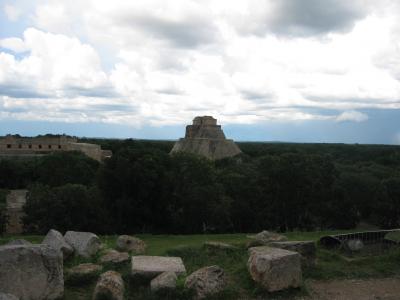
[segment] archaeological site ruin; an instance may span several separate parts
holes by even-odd
[[[92,158],[98,161],[102,161],[103,159],[111,156],[111,151],[107,150],[102,150],[99,145],[86,143],[79,143],[76,138],[70,137],[64,135],[58,136],[23,137],[8,135],[7,136],[0,138],[0,157],[28,157],[45,155],[50,153],[62,151],[79,151]]]
[[[216,160],[228,157],[232,157],[242,153],[238,146],[230,139],[226,139],[225,135],[220,125],[217,125],[217,120],[211,116],[199,116],[193,119],[193,124],[186,126],[186,132],[185,137],[176,142],[170,153],[181,152],[187,152],[201,155],[213,160]]]

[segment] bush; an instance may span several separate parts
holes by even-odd
[[[73,184],[69,184],[53,188],[45,185],[37,184],[30,187],[26,204],[24,208],[26,215],[24,222],[25,229],[29,232],[38,232],[44,234],[51,228],[64,232],[68,230],[83,231],[92,231],[98,233],[103,233],[108,231],[107,222],[108,218],[99,192],[96,187],[87,187],[83,185]]]

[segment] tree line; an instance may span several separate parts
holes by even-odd
[[[104,149],[113,149],[114,155],[103,163],[99,163],[77,152],[61,152],[30,160],[0,160],[0,189],[29,188],[26,207],[25,229],[29,232],[44,233],[50,228],[61,230],[88,230],[100,233],[192,233],[215,232],[254,232],[266,229],[281,231],[335,229],[354,228],[361,220],[383,228],[391,228],[400,226],[400,147],[377,145],[307,144],[259,143],[238,143],[244,154],[214,162],[195,155],[184,153],[169,155],[173,142],[162,141],[114,140],[85,140],[101,144]]]

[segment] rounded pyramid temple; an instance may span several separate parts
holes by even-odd
[[[199,116],[194,118],[192,125],[186,126],[186,132],[185,137],[176,142],[170,153],[181,152],[187,152],[202,155],[212,160],[216,160],[237,155],[241,153],[241,151],[234,141],[226,138],[222,130],[220,125],[217,125],[217,120],[210,116]]]

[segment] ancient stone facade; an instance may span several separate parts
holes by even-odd
[[[21,234],[23,231],[23,224],[22,219],[24,215],[23,208],[26,202],[26,198],[27,190],[11,190],[6,198],[7,208],[8,223],[6,227],[6,234]]]
[[[226,138],[224,133],[221,128],[221,125],[217,125],[217,120],[210,116],[205,116],[201,117],[197,117],[193,120],[193,124],[186,127],[186,132],[185,137],[176,142],[170,153],[173,153],[182,151],[202,155],[210,159],[216,160],[237,155],[241,153],[241,151],[237,145],[231,140]]]
[[[78,143],[76,138],[69,137],[64,135],[58,136],[44,136],[31,138],[29,137],[23,137],[8,135],[6,137],[0,138],[0,156],[4,157],[8,156],[13,157],[21,157],[38,156],[60,151],[79,151],[92,158],[99,161],[111,156],[111,151],[107,150],[102,150],[99,145],[86,143]]]

